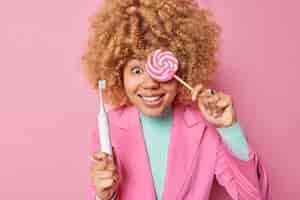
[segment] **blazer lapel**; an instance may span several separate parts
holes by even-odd
[[[206,126],[196,109],[192,109],[188,107],[179,106],[175,107],[169,145],[167,164],[167,170],[165,180],[164,190],[163,195],[163,200],[176,199],[182,200],[187,187],[193,172],[193,164],[196,159],[197,150],[200,144],[200,142]]]
[[[151,172],[150,164],[142,130],[141,124],[140,124],[138,111],[135,107],[131,106],[123,109],[123,112],[118,114],[119,120],[115,121],[117,126],[122,130],[122,143],[127,145],[119,145],[125,148],[122,152],[128,152],[123,156],[128,158],[124,164],[127,164],[126,169],[128,174],[128,179],[130,179],[129,187],[129,191],[134,192],[143,199],[148,200],[155,200],[156,197],[153,180]],[[134,157],[134,159],[131,158]],[[134,185],[131,184],[134,183]]]

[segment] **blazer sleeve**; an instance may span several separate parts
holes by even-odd
[[[219,184],[225,187],[226,190],[233,200],[270,200],[270,188],[266,171],[258,157],[258,154],[254,151],[248,142],[249,160],[242,160],[235,156],[224,142],[220,136],[218,136],[219,142],[217,153],[217,158],[216,162],[215,171],[216,178]]]
[[[91,157],[92,153],[99,151],[101,148],[101,144],[99,140],[99,133],[97,129],[96,129],[92,131],[90,145],[90,155]],[[87,200],[97,200],[101,198],[97,198],[94,185],[93,184],[91,177],[89,177],[88,184],[88,192],[87,190],[88,195]],[[111,198],[111,200],[119,200],[119,193],[120,192],[116,191]],[[116,160],[119,171],[120,177],[120,182],[122,178],[120,170],[121,167],[120,162],[120,161],[117,157],[117,160]],[[91,167],[91,163],[89,166]]]

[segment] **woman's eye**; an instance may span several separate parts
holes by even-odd
[[[139,74],[143,72],[143,69],[140,67],[134,67],[131,69],[131,73],[132,72],[135,74]]]

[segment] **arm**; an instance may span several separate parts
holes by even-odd
[[[219,147],[217,151],[217,160],[215,170],[216,178],[220,185],[224,186],[230,196],[235,200],[251,199],[256,200],[269,200],[269,185],[267,176],[266,172],[258,158],[257,153],[253,151],[251,147],[247,142],[242,130],[239,125],[240,124],[235,124],[233,127],[218,129],[219,141]]]
[[[235,124],[229,127],[225,128],[217,128],[219,134],[224,142],[232,152],[232,153],[240,159],[244,160],[248,160],[249,158],[249,153],[247,141],[242,129],[241,128],[239,123],[235,123]]]
[[[218,141],[218,147],[217,149],[215,170],[216,178],[220,185],[224,186],[227,191],[234,200],[267,200],[269,195],[269,187],[266,173],[263,167],[259,161],[257,153],[252,151],[251,147],[247,142],[238,124],[228,128],[218,128],[219,133],[214,133],[217,132],[216,127],[226,127],[231,126],[238,120],[233,106],[232,97],[221,92],[216,92],[215,90],[207,89],[201,84],[197,84],[192,91],[192,99],[195,100],[198,96],[198,106],[202,115],[213,127],[208,126],[207,131],[216,136]]]

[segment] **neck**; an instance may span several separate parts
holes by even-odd
[[[170,105],[161,115],[157,116],[148,116],[141,112],[138,113],[140,113],[140,117],[145,118],[151,119],[154,120],[161,120],[169,117],[170,115],[171,117],[172,112],[172,108]]]

